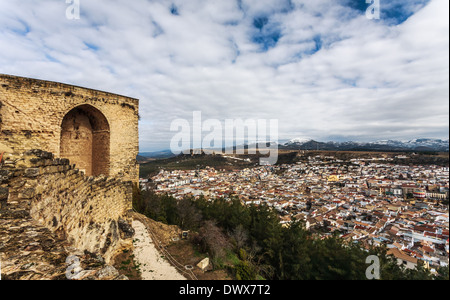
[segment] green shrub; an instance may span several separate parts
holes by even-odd
[[[254,267],[247,261],[242,261],[237,265],[235,266],[236,278],[238,280],[254,280],[256,279],[258,274],[256,272]]]

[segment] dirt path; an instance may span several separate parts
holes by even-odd
[[[136,262],[140,265],[143,280],[187,280],[177,270],[166,261],[158,251],[149,234],[144,224],[139,221],[135,220],[132,222],[132,226],[135,230],[134,245],[134,253]]]

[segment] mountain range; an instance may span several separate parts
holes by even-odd
[[[289,142],[279,145],[279,149],[294,150],[331,150],[329,151],[338,150],[365,150],[388,151],[438,151],[449,152],[449,140],[434,139],[428,138],[421,138],[408,141],[388,140],[384,140],[372,142],[356,142],[352,141],[342,142],[320,142],[310,139],[302,139],[297,138],[289,141]]]
[[[332,141],[328,142],[320,142],[312,139],[296,138],[282,144],[278,144],[278,148],[282,150],[317,150],[340,151],[421,151],[444,152],[449,152],[449,140],[434,139],[428,138],[420,138],[407,141],[389,140],[383,140],[372,142],[357,142],[353,141],[341,142],[336,142]],[[169,158],[175,156],[170,150],[162,150],[164,151],[148,152],[139,153],[138,159],[142,161],[149,159],[154,159]],[[246,145],[242,145],[233,147],[235,149],[243,149],[256,148],[256,143]],[[216,149],[215,150],[220,151],[220,149]]]

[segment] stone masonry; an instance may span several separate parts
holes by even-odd
[[[110,264],[114,263],[116,255],[131,249],[134,232],[129,215],[132,205],[132,186],[138,182],[138,166],[136,159],[138,152],[138,134],[139,100],[105,92],[59,83],[0,74],[0,258],[2,279],[63,279],[68,277],[66,272],[75,257],[80,260],[75,270],[75,279],[122,279]]]
[[[16,154],[33,149],[40,149],[53,153],[59,158],[67,158],[88,176],[94,175],[117,176],[126,181],[138,181],[138,166],[136,160],[139,144],[138,130],[139,108],[139,101],[136,99],[95,90],[59,83],[0,74],[0,142],[13,149]]]
[[[133,232],[127,212],[131,209],[132,182],[124,182],[113,178],[99,177],[88,177],[81,173],[66,159],[55,159],[51,153],[39,150],[31,150],[20,155],[6,154],[0,173],[0,250],[2,268],[2,276],[12,279],[64,279],[67,266],[65,262],[68,256],[77,253],[80,258],[89,252],[88,260],[96,259],[101,262],[97,267],[111,262],[122,249],[131,249]]]

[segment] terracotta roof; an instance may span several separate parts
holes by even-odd
[[[430,247],[426,246],[422,246],[422,248],[424,252],[433,253],[435,252],[434,249],[433,249]]]
[[[393,245],[399,249],[401,249],[403,246],[398,243],[399,242],[394,242]]]
[[[396,248],[391,248],[387,253],[388,255],[392,255],[398,259],[399,259],[410,262],[416,264],[418,260],[415,258],[408,255],[402,251]]]

